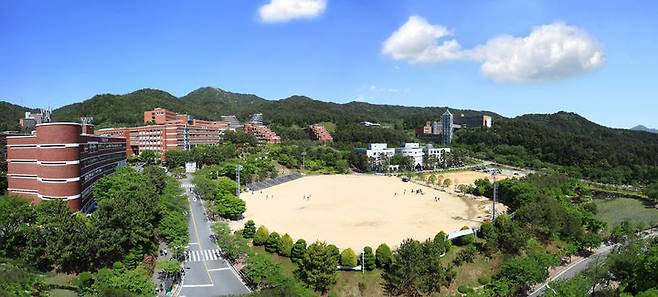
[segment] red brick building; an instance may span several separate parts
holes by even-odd
[[[313,124],[315,125],[309,125],[308,129],[307,130],[310,136],[313,140],[317,140],[323,142],[333,142],[333,139],[331,135],[326,129],[325,127],[319,125]]]
[[[93,126],[74,123],[44,123],[36,126],[36,131],[30,136],[7,136],[8,192],[13,195],[32,199],[32,203],[38,203],[42,200],[63,200],[73,209],[88,212],[92,211],[95,207],[91,194],[96,181],[103,176],[113,174],[116,167],[125,165],[126,139],[116,137],[107,137],[94,135]]]
[[[256,139],[260,142],[264,142],[270,144],[277,144],[281,142],[281,138],[268,128],[260,123],[252,122],[244,124],[244,132],[254,135]]]
[[[156,151],[162,153],[171,150],[189,150],[198,145],[207,144],[217,144],[222,141],[224,133],[229,127],[228,123],[221,121],[211,121],[194,119],[190,116],[186,114],[179,114],[160,108],[144,112],[144,122],[150,125],[136,127],[99,129],[96,134],[105,136],[124,137],[128,140],[128,145],[126,148],[127,155],[136,155],[145,150]]]

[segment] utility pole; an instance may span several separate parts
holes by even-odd
[[[497,192],[497,183],[496,178],[497,172],[495,169],[492,173],[493,179],[493,198],[492,217],[492,222],[495,221],[496,217],[496,212]]]
[[[365,260],[364,262],[365,254],[365,248],[362,249],[361,260],[362,264],[361,266],[362,274],[366,273],[365,272]]]
[[[304,151],[301,153],[302,157],[302,170],[304,170],[305,164],[305,160],[306,152]]]
[[[241,165],[237,165],[236,168],[236,196],[239,197],[240,195],[240,172],[243,168]]]

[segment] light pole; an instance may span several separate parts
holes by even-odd
[[[237,182],[236,189],[236,196],[239,197],[240,195],[240,171],[244,168],[240,165],[237,165],[236,168],[236,184]]]
[[[305,160],[306,152],[304,151],[301,153],[302,157],[302,170],[304,170],[305,164]]]
[[[496,217],[496,213],[497,191],[497,183],[496,179],[497,171],[494,170],[492,173],[493,179],[493,198],[492,217],[492,222],[495,221]]]

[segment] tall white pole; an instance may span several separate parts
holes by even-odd
[[[497,185],[496,176],[497,172],[495,171],[492,173],[493,177],[493,198],[492,217],[492,222],[495,221],[496,217],[496,213],[497,191]]]
[[[241,165],[237,165],[236,168],[236,184],[237,182],[236,191],[236,196],[239,197],[240,195],[240,172],[242,168],[242,166]]]

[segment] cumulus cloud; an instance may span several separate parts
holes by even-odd
[[[445,27],[438,25],[431,25],[423,18],[416,16],[411,16],[406,23],[396,31],[384,42],[382,52],[397,60],[405,60],[414,63],[424,63],[439,62],[458,58],[460,51],[460,45],[455,39],[444,40],[440,45],[438,42],[441,38],[452,36],[452,32]]]
[[[468,60],[480,62],[482,74],[496,81],[503,82],[514,82],[552,80],[580,74],[599,68],[604,63],[604,54],[599,44],[582,29],[559,22],[541,26],[534,28],[530,34],[524,37],[504,36],[495,37],[471,49],[462,49],[457,40],[451,38],[452,32],[443,26],[430,24],[422,18],[413,15],[407,22],[390,36],[383,44],[382,53],[397,60],[402,60],[412,63],[435,63],[453,60]]]
[[[295,19],[308,19],[316,17],[323,13],[325,11],[327,2],[326,0],[271,0],[269,3],[264,5],[259,8],[260,19],[264,22],[271,23],[289,21]]]

